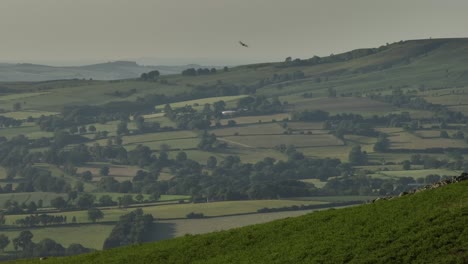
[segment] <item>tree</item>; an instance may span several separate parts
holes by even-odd
[[[178,162],[182,162],[187,160],[187,156],[186,152],[181,151],[180,153],[179,151],[176,157],[176,159]]]
[[[92,181],[92,177],[93,177],[92,173],[90,171],[86,171],[84,172],[83,172],[81,176],[84,181]]]
[[[129,133],[128,127],[127,126],[127,122],[123,121],[122,121],[117,125],[117,129],[116,131],[117,135],[125,135]]]
[[[440,132],[440,138],[449,138],[449,136],[447,132],[448,131],[443,130],[441,131]]]
[[[216,157],[212,156],[210,156],[207,161],[207,168],[208,168],[212,169],[216,167],[217,163],[217,161]]]
[[[367,153],[362,151],[360,146],[354,146],[351,150],[348,156],[349,162],[355,165],[366,165],[367,163]]]
[[[17,103],[14,103],[13,107],[13,111],[17,111],[21,110],[22,106],[21,108],[21,103],[19,102],[15,102]]]
[[[80,195],[77,201],[77,206],[82,209],[84,209],[92,207],[96,198],[95,197],[94,195],[88,193],[84,193]]]
[[[410,170],[411,168],[411,162],[408,160],[406,160],[402,162],[403,169],[406,170]]]
[[[55,198],[50,201],[51,206],[60,210],[65,208],[67,204],[63,197],[60,196]]]
[[[104,216],[103,212],[100,209],[96,208],[89,208],[87,214],[88,212],[88,219],[92,221],[94,223],[98,220],[103,218]]]
[[[109,167],[105,166],[101,168],[100,169],[100,175],[104,176],[108,176],[109,174]]]
[[[33,235],[29,230],[24,230],[26,231],[22,231],[17,238],[13,239],[13,243],[15,250],[18,250],[20,247],[22,251],[24,251],[30,249],[31,249],[32,245],[33,245],[32,241]]]
[[[0,234],[0,249],[3,253],[5,251],[3,250],[7,247],[10,242],[9,238],[5,235],[4,234]]]
[[[130,206],[129,205],[134,203],[134,201],[132,195],[124,195],[123,197],[119,197],[119,206],[126,207]]]
[[[99,205],[102,206],[110,206],[115,205],[115,202],[113,201],[111,196],[107,195],[102,195],[99,199]]]
[[[136,194],[135,200],[139,203],[141,203],[143,201],[144,197],[142,194],[138,194],[137,196]]]
[[[93,132],[95,132],[97,130],[95,126],[94,125],[90,125],[88,128],[88,131]]]

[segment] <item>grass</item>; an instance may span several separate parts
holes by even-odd
[[[381,177],[386,177],[386,178],[390,177],[393,178],[406,177],[419,178],[423,178],[428,175],[432,174],[436,174],[442,176],[444,175],[449,176],[456,176],[460,175],[461,171],[457,171],[445,169],[423,169],[421,170],[416,170],[384,171],[380,171],[375,175],[381,175]]]
[[[185,218],[188,213],[195,212],[202,213],[206,216],[217,216],[234,214],[251,213],[255,212],[259,209],[266,207],[272,208],[305,204],[324,204],[327,202],[317,201],[276,200],[251,200],[247,201],[230,201],[222,202],[202,203],[192,204],[194,203],[161,205],[152,206],[143,208],[144,212],[151,214],[156,218],[160,218],[164,219],[171,218]],[[125,214],[134,209],[135,208],[115,208],[111,209],[103,209],[104,217],[103,221],[117,221],[121,215]],[[88,223],[90,222],[87,216],[87,211],[74,211],[72,212],[66,212],[54,213],[52,214],[67,216],[67,219],[71,219],[74,215],[79,223]],[[17,219],[25,217],[23,215],[8,215],[6,218],[6,224],[13,224]],[[188,196],[179,196],[179,198],[185,198]],[[174,200],[173,196],[170,200]]]
[[[57,112],[39,111],[29,110],[31,111],[19,111],[3,113],[0,113],[1,116],[3,116],[20,120],[25,120],[29,118],[29,117],[36,118],[43,116],[57,115],[58,114]]]
[[[299,217],[275,221],[269,223],[202,235],[191,236],[155,243],[137,245],[65,258],[50,258],[47,262],[54,263],[189,263],[366,263],[465,263],[468,259],[468,230],[467,219],[468,201],[467,182],[459,184],[454,184],[434,190],[427,191],[390,201],[383,201],[372,204],[336,210],[321,211]],[[33,263],[39,260],[25,260],[18,263]]]
[[[176,108],[180,108],[188,105],[189,106],[193,106],[193,108],[199,110],[203,109],[204,105],[207,104],[212,104],[215,102],[219,101],[223,101],[227,104],[229,105],[229,103],[234,101],[234,102],[242,98],[247,97],[247,95],[238,95],[234,96],[230,96],[212,97],[200,99],[185,101],[170,104],[171,108],[175,109]],[[159,105],[154,108],[157,110],[163,110],[165,106],[166,105]]]
[[[232,136],[236,134],[241,135],[264,135],[277,134],[281,134],[286,130],[282,127],[281,127],[279,123],[267,123],[263,124],[255,124],[244,126],[229,127],[217,129],[209,131],[217,136]]]
[[[230,144],[251,148],[272,148],[279,145],[283,144],[288,145],[294,145],[301,148],[310,147],[338,146],[343,145],[343,142],[331,135],[305,135],[296,134],[292,135],[270,135],[266,136],[262,135],[252,136],[231,136],[221,138]]]
[[[379,128],[378,130],[389,134],[390,146],[391,149],[416,149],[418,150],[432,148],[458,148],[463,147],[467,144],[463,140],[455,139],[441,138],[433,139],[427,139],[419,137],[408,132],[404,131],[400,128]]]
[[[50,201],[55,198],[58,197],[64,197],[62,198],[67,199],[67,194],[62,194],[46,192],[29,192],[27,193],[8,193],[0,194],[0,206],[2,209],[5,203],[5,202],[9,200],[13,201],[17,201],[19,204],[26,203],[33,201],[37,203],[38,200],[43,200],[43,206],[46,207],[50,206]]]
[[[289,119],[290,115],[287,113],[278,113],[280,114],[269,115],[249,116],[234,117],[232,118],[223,119],[220,121],[222,125],[227,125],[227,124],[229,120],[233,120],[238,124],[249,124],[268,123],[273,121],[273,120],[277,121],[281,121],[285,119]]]
[[[104,224],[91,224],[89,225],[75,225],[55,227],[45,227],[29,229],[34,236],[32,241],[36,243],[46,238],[50,238],[61,244],[67,248],[70,244],[77,243],[81,244],[86,247],[96,249],[102,249],[104,241],[109,235],[114,225]],[[22,230],[3,230],[2,233],[9,237],[11,240],[19,235]],[[11,242],[5,250],[10,251],[13,251],[13,246]],[[71,218],[66,220],[71,221]]]
[[[41,131],[38,126],[29,124],[27,124],[17,127],[4,128],[0,128],[0,136],[3,136],[9,139],[19,135],[24,135],[29,138],[32,139],[37,139],[43,137],[52,137],[53,133],[51,132]]]
[[[372,100],[368,98],[354,97],[346,97],[330,98],[326,97],[312,98],[304,98],[297,96],[287,96],[282,99],[294,104],[294,111],[311,110],[320,110],[329,112],[333,114],[342,113],[351,113],[362,114],[366,116],[376,114],[385,114],[394,110],[395,108],[388,104]]]

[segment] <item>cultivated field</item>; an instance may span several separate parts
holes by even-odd
[[[224,140],[228,143],[233,145],[246,147],[257,148],[274,148],[274,147],[282,144],[287,145],[292,145],[303,148],[307,147],[334,146],[342,146],[343,142],[335,137],[331,135],[308,135],[295,134],[291,135],[272,135],[264,136],[260,135],[256,136],[231,136],[223,137],[222,140]]]

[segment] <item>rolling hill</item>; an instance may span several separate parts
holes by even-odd
[[[344,263],[466,263],[468,259],[468,182],[466,181],[386,201],[378,201],[374,203],[350,208],[317,212],[299,217],[276,221],[269,223],[202,235],[188,236],[167,241],[137,245],[66,258],[49,258],[46,263]],[[17,263],[34,263],[34,260],[25,260]]]
[[[173,74],[178,74],[185,69],[195,67],[202,67],[198,65],[166,66],[143,66],[131,61],[118,61],[112,62],[81,66],[61,66],[63,67],[32,64],[0,64],[0,82],[35,81],[42,81],[64,79],[83,79],[106,80],[126,79],[139,77],[143,73],[158,69],[162,75]]]

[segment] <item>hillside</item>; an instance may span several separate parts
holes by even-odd
[[[374,203],[351,208],[316,212],[305,216],[237,229],[203,235],[191,236],[160,242],[121,248],[66,258],[49,258],[46,263],[324,263],[451,263],[466,263],[468,258],[468,182],[465,181],[387,201],[378,201]],[[17,263],[33,263],[37,261],[21,261]]]
[[[32,64],[0,64],[0,82],[9,82],[42,81],[64,79],[83,79],[106,80],[126,79],[139,77],[143,73],[154,70],[158,70],[162,75],[173,74],[177,74],[186,69],[192,67],[196,67],[199,65],[163,66],[146,66],[138,65],[137,63],[128,61],[115,61],[117,62],[112,62],[81,66],[51,66]]]
[[[140,209],[154,217],[155,221],[140,231],[148,237],[132,232],[132,238],[114,239],[116,245],[160,240],[230,229],[305,214],[307,209],[339,206],[407,192],[417,187],[445,180],[468,170],[468,81],[468,39],[427,39],[396,42],[379,47],[359,49],[340,54],[306,59],[288,58],[281,62],[248,65],[218,69],[199,68],[195,65],[179,74],[116,80],[67,79],[38,82],[0,82],[0,233],[12,242],[0,244],[0,259],[13,259],[23,256],[64,255],[63,251],[78,254],[76,245],[100,251],[117,222],[131,210]],[[275,261],[265,252],[286,249],[312,262],[317,255],[343,262],[348,257],[356,262],[373,262],[380,255],[407,260],[395,250],[401,245],[428,235],[424,229],[440,232],[436,227],[426,226],[426,219],[442,222],[448,213],[465,214],[466,198],[462,193],[453,206],[443,192],[435,197],[419,194],[409,197],[341,211],[329,211],[271,225],[252,227],[239,232],[214,234],[194,239],[184,238],[154,246],[161,250],[169,248],[178,252],[191,252],[183,246],[202,242],[213,252],[212,262],[223,262],[218,244],[235,253],[224,256],[235,262],[249,242],[264,251],[258,258]],[[87,71],[105,71],[109,66],[128,69],[136,65],[130,61],[86,66]],[[33,237],[27,248],[15,247],[14,243],[21,234]],[[364,238],[359,247],[348,249],[349,235]],[[49,238],[62,246],[53,253]],[[99,211],[103,212],[102,218],[94,219],[90,214]],[[369,246],[378,245],[376,254],[367,252]],[[302,237],[294,233],[296,229],[311,236]],[[324,236],[338,237],[319,244]],[[245,258],[258,256],[246,249]],[[398,211],[389,218],[385,210]],[[269,229],[286,230],[273,235]],[[182,256],[173,255],[174,262],[181,261]],[[240,237],[250,235],[253,239],[244,241]],[[422,242],[424,250],[434,245]],[[341,227],[345,219],[356,219]],[[373,211],[379,215],[374,226]],[[449,227],[442,232],[451,234]],[[332,243],[341,245],[334,250]]]

